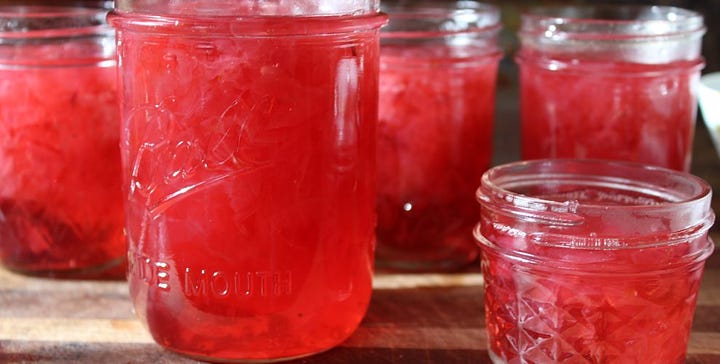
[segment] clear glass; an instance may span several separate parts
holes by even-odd
[[[120,277],[124,276],[125,246],[122,230],[123,224],[122,195],[120,191],[119,120],[117,112],[117,97],[114,31],[105,22],[106,10],[74,7],[0,6],[0,261],[9,269],[27,274],[60,277]]]
[[[697,85],[704,62],[701,56],[701,38],[705,31],[701,14],[671,6],[601,6],[542,8],[523,14],[519,35],[522,45],[515,58],[520,68],[520,88],[523,159],[551,158],[595,158],[634,161],[685,171],[689,171],[696,116]]]
[[[477,258],[478,250],[472,239],[472,227],[476,221],[479,210],[472,197],[482,174],[490,165],[491,159],[496,75],[501,52],[498,47],[499,10],[492,6],[470,1],[456,3],[408,2],[383,2],[383,11],[389,14],[389,23],[381,33],[379,126],[378,135],[378,247],[376,257],[378,265],[396,269],[416,271],[453,270],[463,267]]]
[[[625,162],[568,159],[518,162],[492,168],[484,176],[477,195],[482,207],[481,219],[474,232],[482,251],[482,270],[485,281],[485,310],[490,353],[494,363],[545,362],[611,363],[616,362],[641,363],[684,363],[688,340],[705,260],[711,255],[714,246],[708,237],[708,230],[715,220],[711,207],[711,189],[707,183],[689,174],[668,169]]]
[[[214,1],[166,2],[171,13],[154,13],[157,7],[142,8],[146,2],[122,2],[109,18],[118,31],[120,71],[124,191],[127,199],[127,234],[130,260],[129,285],[136,311],[157,342],[168,349],[206,361],[273,361],[305,356],[332,348],[350,336],[362,320],[370,300],[375,238],[375,155],[379,29],[387,18],[371,8],[353,14],[249,15],[244,11],[270,2],[236,2],[244,9],[224,8]]]

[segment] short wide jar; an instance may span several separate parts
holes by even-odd
[[[538,363],[563,362],[601,363],[621,362],[636,363],[684,363],[704,263],[715,247],[707,235],[715,217],[710,207],[711,189],[706,182],[689,174],[631,163],[590,160],[537,160],[503,165],[487,171],[477,193],[482,209],[481,219],[474,232],[482,251],[482,271],[485,281],[485,308],[490,354],[495,363]]]

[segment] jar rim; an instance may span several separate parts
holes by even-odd
[[[82,7],[47,5],[1,5],[0,10],[0,39],[31,38],[53,38],[104,33],[111,30],[106,21],[108,10],[100,7]]]
[[[670,272],[686,268],[690,265],[701,265],[711,256],[715,249],[715,244],[710,238],[704,239],[700,245],[696,246],[684,256],[679,256],[674,262],[663,262],[655,264],[647,264],[641,271],[633,264],[616,264],[612,262],[605,262],[592,260],[588,261],[577,260],[559,257],[548,257],[519,250],[508,249],[487,239],[483,234],[481,224],[477,224],[473,229],[473,235],[485,257],[494,256],[512,262],[517,269],[527,269],[530,265],[536,270],[557,274],[558,272],[580,274],[616,276],[630,274],[635,277],[640,277],[645,275],[654,276],[660,272]],[[660,244],[656,245],[628,248],[638,250],[652,248],[657,248]],[[608,263],[614,267],[611,271],[606,268]]]
[[[500,10],[496,6],[471,0],[464,0],[451,3],[441,3],[429,1],[397,2],[383,2],[380,10],[388,14],[389,24],[381,30],[381,37],[390,38],[412,38],[449,35],[468,33],[496,33],[501,29],[500,16]]]
[[[568,178],[576,182],[585,177],[586,184],[608,183],[612,187],[625,191],[633,189],[641,190],[645,193],[654,195],[658,200],[654,201],[639,200],[637,204],[613,205],[613,209],[628,210],[647,209],[664,209],[674,206],[707,202],[711,199],[712,189],[706,181],[692,174],[655,166],[633,162],[592,159],[539,159],[535,160],[513,162],[491,168],[483,174],[481,185],[476,192],[476,197],[480,200],[485,199],[487,195],[500,196],[507,202],[511,202],[518,207],[532,210],[571,213],[581,205],[589,209],[606,209],[608,204],[551,200],[515,192],[507,188],[541,183],[551,178],[558,184]],[[658,183],[661,178],[670,178],[669,183],[684,184],[686,190],[682,192],[674,191],[669,186]],[[581,172],[571,173],[549,172],[560,168]],[[647,180],[640,181],[626,177],[632,173]],[[612,173],[594,174],[597,171],[612,171]],[[571,223],[575,221],[571,217],[567,222]]]
[[[126,31],[133,31],[156,34],[192,34],[201,37],[224,37],[230,35],[241,37],[264,37],[326,35],[358,32],[379,28],[387,22],[387,16],[381,12],[351,16],[267,16],[263,15],[251,16],[236,16],[232,15],[204,17],[177,15],[155,15],[127,12],[116,9],[109,13],[108,18],[109,23],[116,29]]]
[[[103,12],[108,11],[101,7],[88,7],[78,6],[56,5],[46,5],[20,4],[18,5],[0,5],[0,17],[18,16],[19,17],[53,17],[59,15],[71,14],[74,15],[80,14],[93,15],[99,12]]]
[[[705,33],[704,17],[700,13],[690,10],[673,6],[643,5],[578,5],[576,6],[551,6],[537,7],[521,14],[521,24],[519,34],[523,35],[550,38],[593,39],[601,40],[606,39],[647,38],[664,37],[686,34]]]
[[[359,0],[348,2],[333,0],[318,1],[301,3],[285,1],[260,1],[214,0],[196,1],[191,4],[183,1],[161,2],[154,0],[115,0],[115,10],[119,12],[136,14],[155,15],[165,17],[200,17],[218,17],[223,18],[228,17],[243,18],[266,17],[290,17],[359,16],[373,14],[378,12],[380,0]]]
[[[712,252],[714,244],[706,235],[713,224],[715,216],[711,208],[712,190],[708,183],[693,174],[633,162],[584,159],[539,159],[511,163],[491,168],[483,174],[482,183],[475,194],[481,206],[481,221],[472,232],[481,248],[496,251],[523,261],[539,263],[544,260],[569,266],[593,265],[597,261],[618,261],[632,268],[632,253],[687,247],[687,251],[675,263],[704,260]],[[570,250],[582,254],[600,252],[585,263],[573,259]],[[500,234],[508,239],[485,238],[486,227],[491,235]],[[668,267],[668,262],[659,263]]]

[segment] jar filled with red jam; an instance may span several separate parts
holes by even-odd
[[[497,43],[500,13],[496,7],[472,1],[462,1],[454,3],[383,1],[383,9],[389,16],[389,23],[381,33],[379,125],[378,130],[378,230],[377,262],[384,267],[401,270],[420,271],[455,270],[463,267],[477,258],[478,251],[472,239],[472,228],[478,217],[478,206],[474,203],[473,196],[481,175],[491,164],[496,75],[501,53]]]
[[[474,233],[482,249],[482,270],[485,288],[485,310],[490,356],[495,363],[684,363],[704,265],[715,247],[707,234],[714,221],[711,205],[711,188],[705,181],[686,173],[664,168],[618,161],[564,159],[518,162],[492,168],[484,176],[477,195],[482,207],[482,217]]]
[[[519,35],[521,46],[516,58],[520,71],[520,85],[522,140],[522,159],[551,158],[596,158],[634,161],[685,171],[689,171],[697,105],[696,101],[697,85],[704,62],[701,56],[701,39],[705,31],[702,15],[674,6],[609,6],[549,7],[536,9],[523,14]]]
[[[378,12],[378,1],[143,1],[119,0],[109,19],[118,32],[121,96],[121,142],[130,266],[128,278],[135,309],[158,344],[175,352],[209,361],[272,361],[300,357],[327,350],[349,337],[362,320],[370,300],[375,240],[375,156],[379,30],[386,17]]]
[[[123,234],[123,208],[121,188],[114,30],[105,23],[106,10],[79,7],[27,6],[1,5],[0,10],[0,260],[7,269],[27,274],[58,277],[122,277],[124,273],[125,249]]]

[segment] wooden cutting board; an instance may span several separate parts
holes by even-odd
[[[25,277],[0,269],[0,363],[191,363],[195,362],[164,350],[155,344],[145,329],[135,317],[127,293],[127,283],[94,281],[82,282],[51,280]],[[490,363],[487,353],[482,301],[482,278],[477,272],[457,274],[432,274],[418,275],[379,274],[375,282],[375,292],[366,318],[354,335],[340,347],[313,357],[299,360],[294,363],[477,363]],[[688,354],[688,363],[720,363],[720,253],[709,260],[700,296]]]

